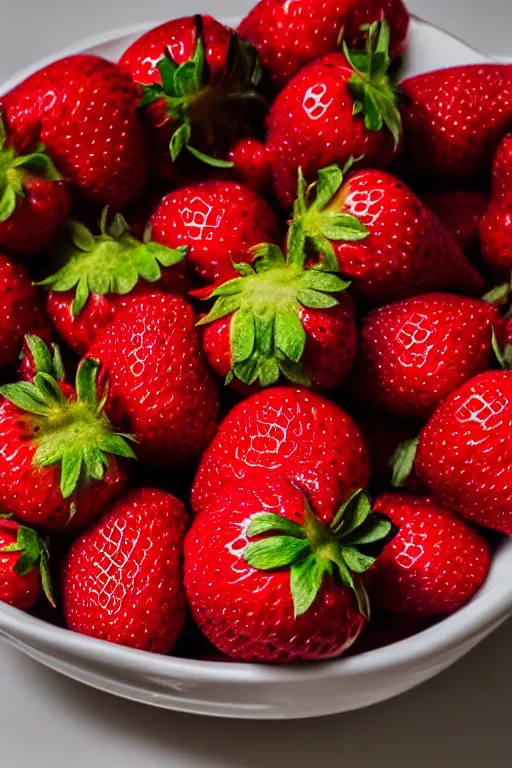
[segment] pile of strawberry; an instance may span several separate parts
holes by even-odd
[[[170,21],[140,37],[115,64],[89,54],[67,57],[32,75],[1,98],[0,169],[0,600],[89,636],[148,651],[277,663],[337,657],[354,644],[360,650],[407,636],[461,608],[484,585],[498,533],[512,535],[512,326],[508,320],[512,247],[512,118],[512,66],[491,64],[440,70],[400,82],[400,57],[405,48],[409,16],[400,0],[261,0],[235,32],[206,15]]]

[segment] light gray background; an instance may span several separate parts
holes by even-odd
[[[321,764],[323,768],[381,768],[449,768],[509,768],[512,764],[511,714],[512,710],[511,670],[512,628],[511,622],[471,654],[435,680],[393,701],[359,712],[312,721],[281,723],[252,723],[213,720],[173,714],[117,700],[67,680],[37,665],[0,642],[0,766],[55,768],[263,768],[305,768]],[[122,25],[167,18],[170,3],[161,0],[0,0],[0,81],[30,63],[84,37]],[[512,0],[409,0],[411,10],[444,27],[488,53],[512,55]],[[251,5],[250,0],[222,0],[228,14],[240,13]],[[215,12],[218,1],[197,0],[189,10]]]

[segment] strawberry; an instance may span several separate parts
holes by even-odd
[[[169,653],[183,630],[186,612],[185,598],[181,577],[181,556],[186,524],[186,514],[182,503],[166,492],[145,488],[138,488],[128,492],[113,504],[108,513],[74,542],[64,562],[62,581],[63,608],[66,624],[72,630],[89,636],[130,647],[160,653]]]
[[[499,148],[495,158],[493,170],[493,190],[491,202],[484,215],[480,225],[480,236],[483,255],[486,261],[498,275],[509,277],[512,267],[512,217],[511,213],[512,197],[512,133],[506,136]]]
[[[421,199],[436,215],[448,230],[459,247],[465,251],[471,253],[479,249],[479,224],[487,208],[489,201],[489,193],[479,190],[461,189],[439,192],[422,195]]]
[[[492,332],[501,335],[502,322],[497,309],[485,301],[439,293],[433,293],[405,300],[374,310],[363,320],[358,355],[352,381],[353,394],[364,404],[395,415],[418,419],[427,419],[444,399],[460,385],[486,369],[492,357]]]
[[[400,88],[407,100],[402,109],[404,143],[403,166],[410,172],[453,179],[469,179],[487,173],[499,143],[509,128],[512,120],[512,65],[475,64],[449,68],[418,75],[402,82]]]
[[[401,0],[305,0],[260,0],[239,25],[238,31],[242,38],[256,47],[262,62],[276,88],[280,89],[306,64],[338,49],[340,37],[343,31],[349,43],[356,47],[365,39],[366,31],[364,26],[386,18],[391,30],[391,52],[393,56],[400,54],[404,48],[409,24],[409,14]]]
[[[287,479],[260,472],[226,488],[195,520],[185,542],[185,587],[193,618],[209,641],[223,653],[237,660],[282,663],[339,657],[357,639],[369,615],[369,606],[361,575],[376,562],[359,548],[389,536],[393,527],[385,517],[372,515],[368,497],[360,490],[340,509],[330,526],[325,525],[313,512],[304,493]]]
[[[3,447],[0,453],[0,507],[20,522],[60,531],[79,527],[88,523],[112,500],[122,491],[127,479],[126,470],[116,457],[134,457],[133,452],[123,436],[116,433],[104,413],[104,399],[98,399],[96,380],[98,365],[93,359],[79,365],[76,380],[76,389],[43,372],[36,373],[33,383],[23,382],[0,387],[0,443]]]
[[[48,544],[34,530],[20,525],[12,520],[3,518],[0,514],[0,601],[22,610],[27,611],[32,608],[44,592],[53,607],[56,607],[52,595],[49,569],[49,555]]]
[[[233,146],[228,154],[228,160],[233,163],[233,174],[240,181],[258,192],[265,192],[271,187],[272,179],[272,157],[266,146],[256,139],[252,138],[243,138]]]
[[[512,535],[512,451],[509,447],[509,433],[512,416],[512,371],[491,371],[481,374],[462,385],[441,404],[421,433],[415,464],[416,471],[436,501],[441,505],[480,525]]]
[[[61,59],[30,76],[1,99],[12,141],[16,145],[37,132],[64,178],[75,185],[85,198],[121,209],[139,197],[145,184],[147,168],[147,138],[135,112],[141,95],[129,76],[112,63],[92,55],[78,55]]]
[[[195,325],[196,317],[190,306],[182,297],[156,293],[152,295],[132,298],[103,331],[89,352],[90,357],[100,360],[108,383],[107,411],[115,424],[122,424],[137,440],[137,457],[147,463],[166,468],[175,468],[198,458],[210,440],[217,426],[218,396],[215,385],[205,365]]]
[[[354,172],[344,181],[344,172],[336,165],[319,171],[317,183],[306,188],[303,178],[299,175],[299,193],[294,209],[294,222],[290,236],[293,242],[302,243],[313,253],[321,253],[328,268],[338,268],[351,282],[350,293],[361,300],[375,304],[382,304],[434,290],[451,290],[457,292],[479,293],[483,291],[483,281],[454,242],[452,237],[435,216],[401,180],[383,171],[365,170]]]
[[[261,77],[261,69],[256,52],[239,38],[233,31],[209,16],[196,15],[169,21],[143,34],[122,56],[119,63],[142,87],[143,95],[140,107],[144,109],[144,116],[152,131],[157,158],[161,158],[160,174],[166,175],[185,149],[196,159],[216,167],[230,167],[233,163],[222,159],[233,140],[250,131],[249,123],[255,120],[264,103],[257,90]]]
[[[165,281],[170,288],[174,284],[177,290],[186,290],[183,263],[187,248],[172,250],[153,242],[140,242],[131,235],[123,217],[117,214],[109,224],[105,208],[100,225],[100,234],[95,237],[87,227],[77,221],[67,222],[66,232],[55,250],[58,268],[56,273],[42,281],[40,285],[49,289],[47,310],[54,326],[66,343],[79,354],[85,354],[101,331],[127,303],[127,297],[149,293],[153,290],[150,284],[157,284],[157,290],[162,291],[161,280],[166,273]]]
[[[71,204],[68,188],[42,145],[28,148],[22,153],[11,146],[3,121],[0,116],[0,247],[18,256],[33,254],[43,250],[49,245],[56,233],[67,217]]]
[[[237,276],[231,262],[249,261],[253,258],[250,249],[254,246],[266,242],[274,243],[279,241],[279,224],[275,213],[265,200],[250,188],[232,181],[211,180],[177,190],[167,195],[156,208],[150,220],[150,227],[154,241],[173,249],[182,246],[189,246],[188,261],[199,277],[212,281],[221,278]]]
[[[22,349],[24,336],[28,333],[39,332],[47,338],[51,335],[44,311],[44,306],[38,291],[33,285],[27,272],[22,266],[11,261],[6,257],[0,254],[0,316],[2,320],[0,324],[0,368],[12,365],[16,362]]]
[[[460,609],[478,592],[485,582],[490,566],[490,551],[488,543],[481,535],[455,514],[440,507],[431,500],[407,494],[386,493],[375,502],[374,509],[389,518],[400,530],[395,538],[386,546],[375,567],[372,581],[371,600],[376,609],[386,610],[413,618],[419,618],[439,614],[450,614]]]
[[[338,388],[348,375],[355,358],[357,334],[354,305],[349,297],[341,293],[348,285],[338,275],[304,267],[304,250],[290,251],[286,261],[279,246],[265,244],[256,248],[253,266],[245,264],[236,265],[241,276],[222,284],[208,295],[216,299],[211,312],[198,322],[204,327],[202,340],[207,359],[218,374],[227,378],[227,384],[234,379],[250,386],[257,382],[262,387],[275,385],[282,375],[292,382],[326,391]]]
[[[308,181],[312,182],[319,170],[334,163],[344,166],[352,158],[363,160],[365,165],[382,167],[390,162],[401,141],[401,124],[398,106],[398,94],[387,74],[390,63],[388,52],[389,30],[384,21],[380,28],[376,24],[369,33],[367,51],[349,51],[345,44],[344,53],[331,53],[304,67],[282,91],[275,100],[268,118],[267,147],[272,156],[275,194],[283,207],[289,210],[295,197],[297,174],[300,167]]]
[[[235,479],[242,481],[255,470],[262,470],[269,478],[279,475],[285,475],[306,492],[324,522],[330,523],[339,506],[357,489],[366,487],[369,477],[369,464],[367,451],[358,428],[347,414],[332,402],[305,389],[277,387],[256,394],[234,407],[221,424],[213,440],[203,456],[192,489],[192,506],[197,514],[221,492],[225,485]]]

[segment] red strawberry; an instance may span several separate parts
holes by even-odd
[[[99,337],[89,352],[90,356],[101,361],[108,383],[107,411],[116,424],[120,424],[137,438],[137,457],[147,463],[173,469],[199,457],[211,438],[217,425],[218,397],[215,385],[206,368],[195,325],[196,317],[190,305],[181,297],[164,294],[155,294],[131,299]]]
[[[490,552],[488,542],[463,520],[454,514],[438,506],[431,500],[406,494],[388,493],[379,498],[373,508],[389,518],[399,529],[399,533],[385,548],[375,567],[373,574],[371,595],[372,603],[376,608],[416,618],[439,614],[450,614],[460,609],[478,592],[485,582],[490,566]]]
[[[0,247],[16,255],[34,254],[45,249],[50,243],[69,213],[71,202],[67,186],[46,153],[43,145],[28,147],[19,152],[11,146],[3,121],[0,116]]]
[[[76,185],[85,197],[120,209],[140,196],[146,180],[147,154],[146,135],[138,120],[136,109],[141,94],[129,77],[114,64],[93,55],[78,55],[65,58],[50,65],[33,74],[1,99],[13,141],[16,145],[38,131],[50,155],[65,178]]]
[[[436,411],[421,434],[415,464],[418,474],[438,503],[483,526],[512,535],[512,449],[509,438],[512,415],[512,371],[491,371],[477,376],[453,392]]]
[[[79,366],[75,388],[58,381],[48,373],[37,373],[33,383],[24,382],[0,387],[0,463],[0,507],[21,522],[56,530],[73,529],[89,523],[102,509],[122,491],[127,479],[125,468],[116,457],[134,457],[133,452],[122,435],[117,434],[103,412],[104,403],[98,396],[96,385],[97,363],[90,359]]]
[[[255,109],[261,110],[263,101],[256,90],[262,73],[256,52],[238,38],[235,32],[208,16],[197,15],[169,21],[145,33],[121,57],[120,66],[131,74],[134,80],[142,85],[144,94],[140,106],[145,108],[145,117],[152,130],[156,159],[160,158],[160,173],[167,175],[184,149],[198,159],[216,167],[229,167],[232,163],[221,160],[234,139],[250,131],[249,124],[256,116]]]
[[[374,310],[363,321],[358,354],[352,382],[353,393],[364,404],[396,415],[418,419],[427,419],[444,398],[464,382],[486,369],[492,357],[492,335],[494,330],[501,336],[502,322],[496,308],[481,300],[438,293],[424,295],[402,301]]]
[[[401,0],[305,0],[260,0],[241,23],[238,29],[239,34],[257,49],[263,65],[268,71],[275,86],[281,88],[305,65],[317,58],[337,50],[343,29],[348,43],[356,47],[364,40],[366,33],[363,26],[385,18],[391,27],[391,52],[393,56],[400,54],[404,48],[409,22],[409,14]]]
[[[43,307],[43,303],[37,290],[33,285],[28,274],[22,266],[11,261],[0,253],[0,368],[14,364],[17,360],[22,349],[24,336],[28,333],[40,333],[49,339],[50,333],[48,324]]]
[[[181,573],[181,556],[186,524],[186,515],[183,505],[171,495],[162,491],[142,488],[130,491],[114,503],[107,515],[94,525],[74,542],[65,560],[62,585],[65,622],[69,628],[82,634],[138,649],[159,653],[169,653],[184,627],[186,608]]]
[[[272,180],[272,157],[266,146],[254,138],[244,138],[239,141],[233,146],[228,154],[228,160],[234,164],[233,173],[239,180],[258,192],[264,192],[271,186]]]
[[[369,477],[369,464],[367,452],[359,431],[350,417],[337,405],[323,397],[302,389],[276,387],[257,394],[234,407],[222,423],[215,437],[201,460],[192,491],[192,507],[199,513],[234,479],[242,481],[255,470],[262,470],[269,478],[286,475],[307,493],[323,521],[330,523],[338,507],[358,488],[366,487]]]
[[[337,514],[330,527],[323,524],[312,511],[304,494],[287,479],[260,473],[226,488],[194,522],[185,542],[185,587],[193,617],[207,639],[223,653],[238,660],[281,663],[332,658],[341,655],[357,639],[368,617],[369,606],[360,574],[369,569],[376,560],[358,551],[361,545],[379,540],[390,534],[393,526],[384,518],[371,515],[371,505],[366,495],[359,491]]]
[[[421,196],[423,201],[437,216],[451,234],[457,245],[465,251],[471,251],[479,249],[479,224],[487,208],[489,201],[489,193],[478,190],[469,190],[462,189],[432,193]]]
[[[169,248],[189,247],[188,260],[197,274],[208,280],[236,276],[231,263],[252,260],[251,248],[261,243],[279,241],[279,227],[276,215],[266,201],[249,187],[230,181],[212,180],[181,189],[167,195],[156,208],[150,221],[150,225],[153,239]]]
[[[76,220],[67,223],[67,232],[55,249],[57,265],[57,272],[39,284],[50,289],[47,304],[47,310],[54,326],[67,345],[80,354],[85,354],[103,328],[107,326],[133,295],[144,295],[155,291],[162,292],[162,281],[184,293],[186,285],[183,263],[187,248],[172,250],[153,242],[142,243],[131,235],[124,219],[117,214],[109,225],[105,209],[101,222],[99,236],[94,236],[90,230]]]
[[[512,120],[512,65],[477,64],[444,69],[419,75],[404,81],[400,86],[408,100],[402,110],[404,143],[403,166],[410,172],[453,179],[465,179],[487,173],[499,143],[509,128]]]
[[[332,166],[320,171],[317,183],[307,188],[300,178],[298,199],[295,204],[292,238],[304,241],[312,253],[321,253],[327,266],[337,267],[351,282],[350,292],[358,299],[377,304],[382,304],[434,290],[476,293],[483,291],[483,281],[437,218],[400,179],[382,171],[365,170],[353,173],[345,181],[340,167]]]
[[[334,163],[344,166],[352,159],[363,160],[365,165],[383,167],[389,163],[401,140],[401,124],[397,92],[387,74],[390,63],[388,52],[388,27],[384,22],[379,32],[374,26],[369,37],[366,54],[360,51],[330,54],[304,67],[276,98],[268,118],[267,147],[272,156],[275,193],[282,206],[290,210],[296,193],[297,173],[300,167],[306,179],[313,182],[319,170]]]
[[[49,554],[47,542],[43,541],[36,532],[9,519],[0,519],[0,601],[22,610],[27,611],[31,609],[40,598],[44,591],[49,601],[55,607],[51,590],[49,570]]]
[[[338,275],[304,267],[304,251],[290,252],[286,261],[279,246],[263,245],[256,250],[254,265],[239,265],[240,276],[222,284],[210,293],[216,300],[211,312],[199,321],[199,325],[205,325],[202,335],[203,346],[208,360],[217,373],[231,381],[240,381],[249,386],[257,383],[262,387],[274,385],[283,376],[293,382],[325,391],[337,389],[347,377],[355,358],[357,333],[354,306],[350,298],[342,293],[348,285]]]
[[[508,134],[500,146],[495,158],[493,172],[493,192],[490,204],[480,224],[480,236],[483,256],[497,274],[508,277],[512,269],[512,134]]]

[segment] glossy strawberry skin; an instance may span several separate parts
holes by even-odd
[[[502,323],[497,309],[483,300],[438,293],[419,296],[374,310],[363,320],[358,356],[352,382],[353,393],[364,404],[395,415],[421,420],[428,418],[445,397],[466,381],[486,369],[492,357],[492,330],[501,338]]]
[[[490,550],[487,541],[462,519],[453,513],[441,508],[429,499],[400,493],[388,493],[375,501],[375,510],[389,517],[399,529],[397,536],[386,547],[376,564],[372,582],[372,602],[376,609],[385,610],[413,618],[418,618],[440,614],[450,614],[460,609],[478,592],[485,582],[490,566]]]
[[[312,389],[323,392],[331,391],[341,386],[349,374],[354,362],[357,346],[357,330],[354,304],[348,295],[340,295],[338,306],[323,310],[300,308],[299,317],[306,332],[306,344],[301,362],[311,381]],[[207,361],[219,376],[225,378],[231,369],[232,365],[230,342],[230,333],[231,315],[201,328],[201,338]]]
[[[209,281],[237,276],[230,261],[250,261],[253,257],[249,249],[263,242],[279,242],[279,228],[276,215],[266,201],[250,188],[232,181],[212,180],[172,192],[164,198],[156,208],[150,220],[153,240],[171,248],[185,245],[189,247],[187,259],[197,275]]]
[[[27,272],[22,266],[11,261],[6,257],[0,254],[0,316],[2,320],[0,324],[0,368],[12,365],[16,362],[22,349],[24,336],[28,333],[35,333],[49,342],[51,334],[48,321],[45,315],[43,301],[38,291],[33,285]]]
[[[360,29],[361,25],[379,21],[384,15],[391,28],[392,55],[402,53],[408,29],[409,16],[401,0],[329,0],[306,0],[261,0],[249,13],[241,23],[238,29],[240,36],[255,46],[265,67],[269,73],[273,84],[280,89],[303,67],[315,59],[338,50],[340,34],[344,26],[349,46],[359,47],[364,36]]]
[[[512,372],[490,371],[477,376],[453,392],[436,411],[421,434],[415,465],[421,479],[439,504],[478,524],[512,535],[512,451],[509,438],[512,415]]]
[[[351,281],[350,292],[358,299],[375,304],[383,304],[431,291],[452,291],[473,294],[483,292],[484,285],[480,276],[469,263],[448,232],[437,218],[400,179],[382,171],[364,170],[351,175],[330,204],[328,210],[352,213],[371,232],[368,237],[356,243],[337,241],[333,243],[342,273]]]
[[[233,174],[238,180],[258,192],[265,192],[271,187],[272,179],[272,156],[266,145],[253,138],[243,138],[233,146],[228,154],[227,159],[234,163]]]
[[[136,453],[140,460],[160,467],[175,468],[197,458],[211,439],[217,425],[218,393],[204,362],[200,344],[195,327],[196,317],[191,307],[183,298],[166,294],[155,294],[132,299],[103,332],[89,351],[89,356],[100,361],[109,389],[107,411],[113,423],[120,425],[137,439]]]
[[[478,249],[479,245],[479,228],[480,222],[489,204],[489,196],[487,192],[476,190],[468,190],[460,189],[423,195],[422,200],[436,215],[451,234],[457,245],[465,251]]]
[[[498,275],[508,278],[512,267],[512,134],[509,134],[502,142],[495,157],[493,171],[493,192],[491,201],[480,224],[480,236],[483,255],[486,261]]]
[[[366,166],[382,167],[389,163],[394,153],[393,140],[390,132],[385,127],[380,131],[367,130],[362,115],[353,116],[354,99],[347,86],[354,72],[343,53],[333,53],[321,58],[303,68],[280,93],[272,106],[268,119],[267,147],[273,158],[274,190],[281,205],[289,211],[296,196],[298,172],[301,166],[307,181],[314,182],[318,171],[335,163],[343,168],[350,158],[363,158]]]
[[[465,179],[477,176],[487,172],[499,143],[509,128],[512,118],[512,65],[476,64],[435,71],[413,77],[403,82],[400,87],[411,103],[403,107],[402,112],[404,124],[404,165],[409,171],[431,176]]]
[[[15,144],[23,143],[27,137],[40,129],[40,137],[59,170],[67,180],[75,184],[86,198],[121,209],[139,197],[146,182],[147,164],[147,138],[138,118],[136,109],[141,94],[129,77],[114,64],[93,55],[78,55],[65,58],[44,68],[28,78],[3,97],[1,101],[12,137]]]
[[[71,201],[67,185],[64,181],[53,181],[42,178],[30,177],[24,179],[24,197],[18,197],[15,211],[8,219],[0,223],[0,248],[19,256],[35,254],[47,248],[59,229],[68,217],[71,205]]]
[[[182,547],[186,524],[186,515],[183,505],[170,494],[157,490],[140,488],[128,492],[116,502],[105,516],[75,541],[65,559],[62,581],[64,615],[67,626],[74,631],[111,642],[156,653],[169,653],[182,631],[186,613],[185,599],[181,578]]]
[[[295,620],[290,585],[290,572],[284,568],[270,573],[257,570],[244,561],[243,551],[248,542],[246,531],[251,516],[265,511],[282,516],[302,524],[304,520],[304,495],[289,481],[275,475],[269,477],[267,473],[256,473],[240,482],[226,486],[221,494],[195,520],[185,542],[185,588],[194,620],[211,643],[232,658],[243,661],[286,663],[301,660],[317,660],[337,657],[355,641],[365,624],[352,591],[336,585],[330,577],[326,577],[314,604],[305,614]]]
[[[226,484],[236,479],[242,481],[255,470],[264,471],[269,478],[279,475],[285,475],[305,491],[324,522],[330,523],[339,507],[355,490],[366,487],[369,477],[369,462],[366,448],[359,431],[350,417],[339,407],[325,398],[304,389],[275,387],[256,394],[234,407],[221,424],[213,440],[203,456],[192,489],[192,507],[196,513],[201,512],[222,490]]]
[[[30,610],[42,595],[42,587],[40,569],[36,567],[24,575],[17,574],[14,569],[20,556],[20,552],[3,552],[4,548],[17,544],[17,534],[20,527],[17,523],[11,520],[0,520],[0,601],[24,611]]]

